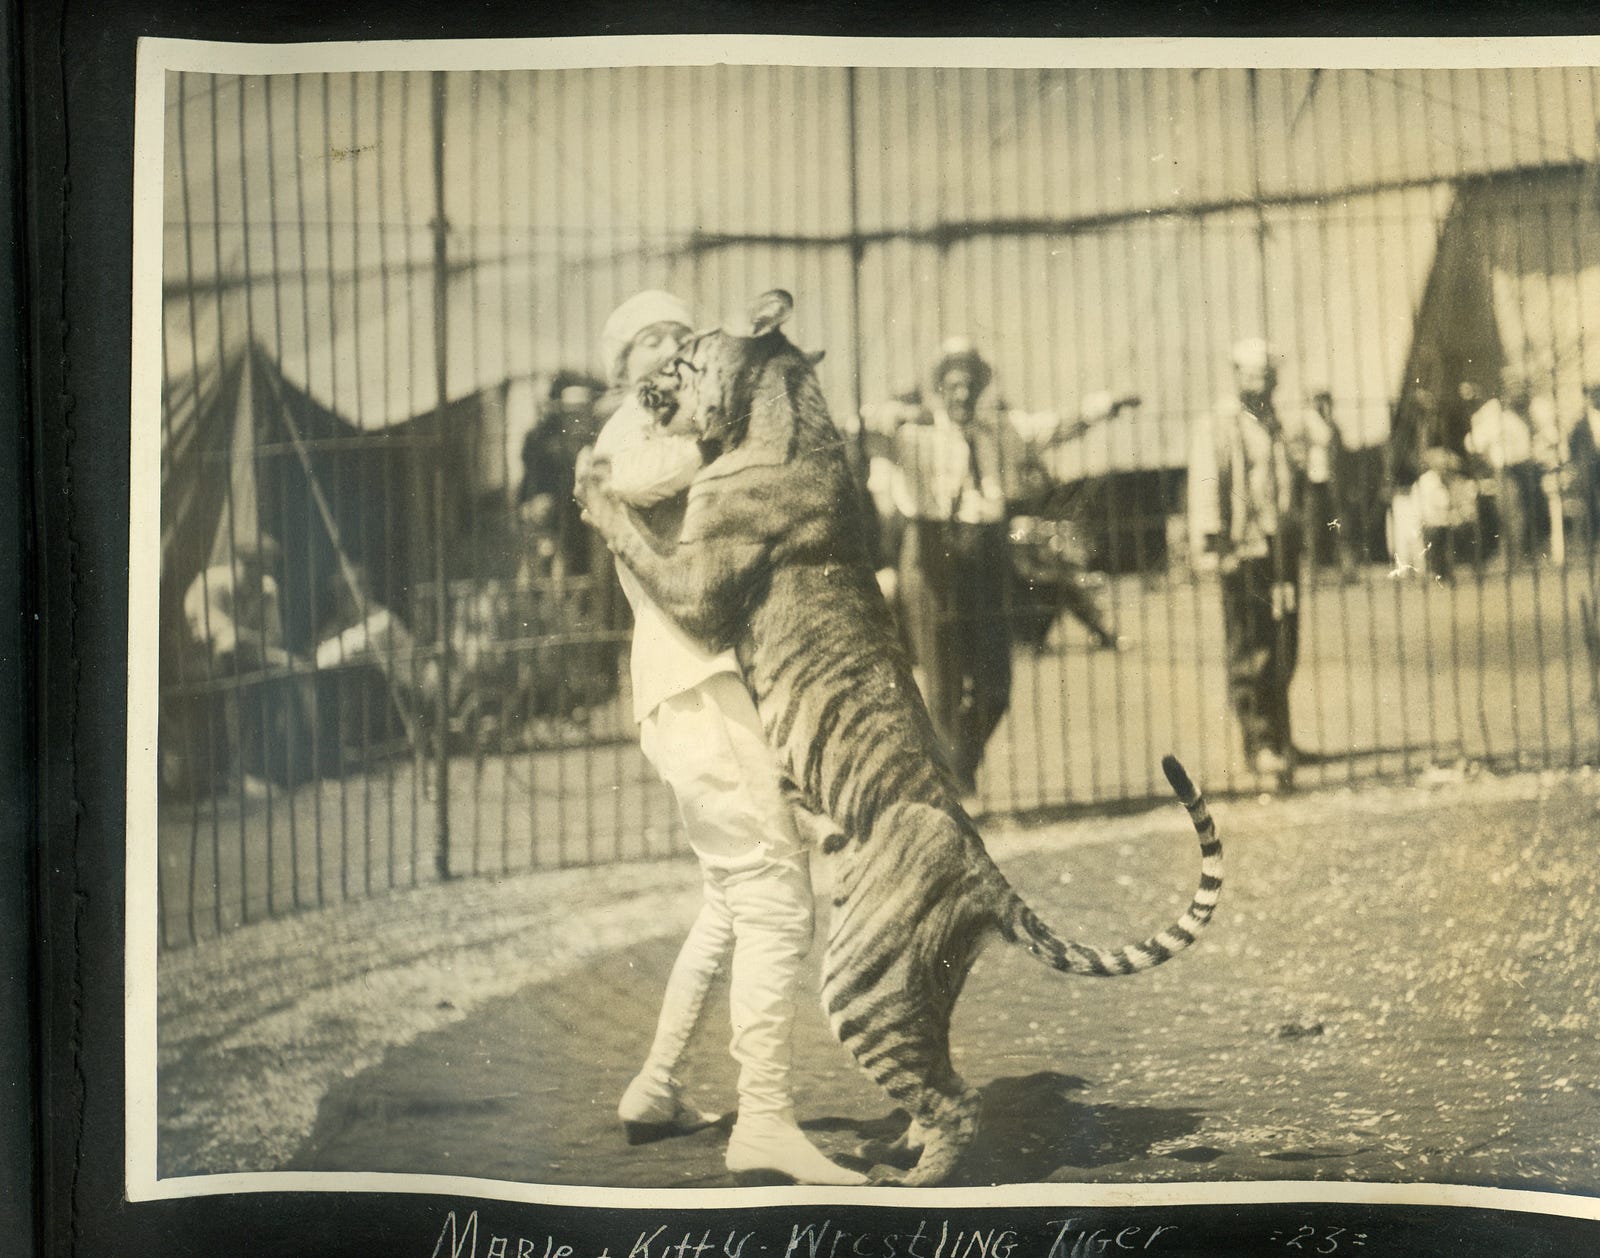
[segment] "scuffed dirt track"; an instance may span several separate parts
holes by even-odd
[[[1600,798],[1592,773],[1497,778],[1436,774],[1428,786],[1388,786],[1219,805],[1229,873],[1217,922],[1196,950],[1150,974],[1119,981],[1064,980],[997,946],[975,968],[953,1028],[958,1065],[984,1091],[984,1130],[959,1172],[959,1182],[1358,1178],[1600,1191],[1591,1135],[1600,1121],[1600,975],[1591,962],[1600,938]],[[341,914],[337,938],[326,915],[261,929],[302,931],[329,961],[258,946],[272,989],[292,989],[295,970],[320,977],[286,1006],[240,994],[242,956],[210,978],[184,953],[191,971],[162,995],[184,1035],[163,1035],[163,1172],[269,1168],[430,1171],[539,1182],[672,1186],[724,1184],[721,1131],[630,1149],[615,1129],[610,1107],[643,1052],[667,967],[696,902],[692,864],[543,875],[500,885],[460,883]],[[1086,939],[1112,943],[1161,920],[1187,896],[1196,862],[1186,820],[1176,807],[1133,817],[1055,825],[997,835],[992,846],[1011,877],[1047,919]],[[832,1042],[808,992],[796,1042],[800,1114],[824,1148],[843,1155],[862,1137],[893,1129],[888,1105]],[[685,1075],[704,1108],[732,1108],[724,1003],[718,996]]]

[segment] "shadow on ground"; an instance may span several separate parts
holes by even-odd
[[[1097,1168],[1148,1158],[1154,1145],[1194,1135],[1201,1127],[1203,1111],[1081,1103],[1072,1097],[1089,1086],[1086,1079],[1045,1070],[1027,1076],[995,1079],[981,1089],[980,1129],[948,1182],[957,1187],[1076,1178],[1076,1170],[1089,1180]],[[908,1121],[904,1110],[867,1121],[827,1117],[802,1124],[814,1134],[847,1135],[849,1144],[887,1143],[900,1136]],[[844,1158],[847,1162],[865,1168],[860,1159]]]

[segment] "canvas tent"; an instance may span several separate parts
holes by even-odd
[[[1461,387],[1468,384],[1479,399],[1495,396],[1504,378],[1527,380],[1534,393],[1552,398],[1562,437],[1584,413],[1584,386],[1600,381],[1600,190],[1593,167],[1587,164],[1537,171],[1512,171],[1463,182],[1442,230],[1428,286],[1419,308],[1415,334],[1401,388],[1394,441],[1397,462],[1412,459],[1424,435],[1418,429],[1431,402],[1443,408],[1442,436],[1458,448],[1471,408],[1461,401]]]
[[[207,564],[225,563],[234,551],[268,536],[283,549],[284,562],[280,580],[286,648],[300,654],[313,647],[343,580],[341,558],[361,573],[367,597],[414,619],[425,612],[435,538],[445,554],[447,578],[464,550],[471,480],[463,466],[470,443],[458,437],[479,427],[484,408],[481,394],[457,401],[441,414],[424,414],[370,435],[355,427],[286,380],[261,348],[251,344],[198,375],[172,382],[164,422],[161,603],[164,648],[171,633],[183,633],[182,594]],[[434,468],[444,471],[442,511],[436,508]]]
[[[265,684],[255,679],[218,676],[184,615],[189,587],[220,572],[241,574],[237,557],[270,539],[282,552],[276,573],[284,649],[303,661],[315,654],[318,643],[380,610],[388,611],[425,643],[432,640],[435,546],[444,562],[446,579],[459,575],[468,532],[471,479],[463,466],[471,443],[453,438],[478,428],[484,409],[481,395],[462,399],[440,414],[425,414],[375,433],[364,433],[290,383],[260,346],[246,345],[199,372],[169,382],[163,419],[162,558],[159,605],[161,675],[168,698],[164,731],[170,750],[201,746],[218,734],[202,694]],[[405,715],[403,703],[390,708],[392,693],[375,675],[367,677],[382,724],[397,727]],[[287,763],[325,773],[337,763],[337,738],[326,738],[317,757],[296,753]],[[417,661],[395,658],[389,676],[419,673]]]

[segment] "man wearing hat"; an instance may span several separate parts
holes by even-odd
[[[1269,790],[1291,785],[1294,751],[1290,728],[1288,692],[1297,660],[1303,470],[1295,456],[1273,401],[1281,359],[1265,341],[1253,338],[1238,342],[1231,353],[1236,388],[1195,430],[1188,477],[1192,524],[1208,550],[1219,556],[1230,696],[1241,726],[1246,757]]]
[[[932,719],[961,788],[970,793],[987,742],[1008,708],[1011,679],[1011,636],[1008,616],[1011,566],[1008,539],[1008,499],[1016,495],[1024,464],[1021,437],[1007,424],[979,418],[977,401],[991,380],[992,370],[969,340],[958,338],[945,342],[932,374],[934,405],[910,417],[894,431],[889,496],[895,510],[887,522],[885,554],[896,556],[896,587],[905,635]]]
[[[735,1175],[775,1175],[811,1184],[854,1185],[866,1177],[832,1163],[810,1141],[795,1121],[791,1083],[792,1029],[801,964],[813,939],[813,901],[807,854],[780,783],[778,768],[732,650],[707,651],[654,604],[632,573],[619,562],[617,572],[634,614],[631,662],[634,707],[643,752],[675,795],[689,842],[702,868],[703,904],[669,976],[651,1049],[617,1108],[631,1141],[696,1130],[716,1120],[686,1104],[676,1077],[716,972],[730,960],[731,1053],[739,1065],[739,1108],[725,1162]],[[690,335],[693,321],[686,305],[673,295],[653,289],[636,295],[614,310],[603,328],[602,349],[618,405],[597,438],[592,457],[627,469],[628,498],[647,528],[669,535],[681,528],[685,491],[699,463],[682,457],[686,442],[659,436],[655,416],[640,403],[633,386],[676,354]]]

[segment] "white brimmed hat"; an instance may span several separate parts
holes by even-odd
[[[692,329],[693,320],[689,307],[680,298],[663,290],[645,290],[632,296],[615,308],[606,320],[601,333],[601,356],[611,380],[620,379],[623,358],[634,341],[645,329],[658,324],[675,324]]]

